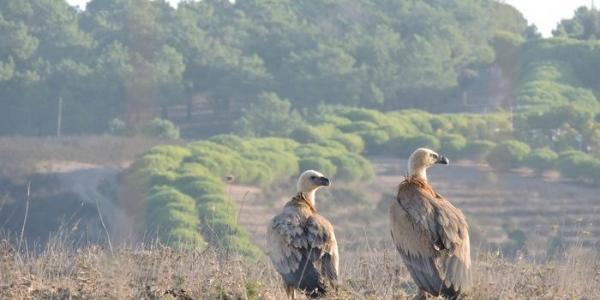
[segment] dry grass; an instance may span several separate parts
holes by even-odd
[[[211,249],[202,253],[175,250],[155,245],[144,250],[140,247],[119,247],[113,255],[96,245],[81,249],[72,249],[64,243],[53,241],[40,253],[20,253],[5,239],[0,244],[0,299],[284,299],[285,295],[280,285],[279,278],[267,261],[250,262],[235,256],[222,255]],[[600,295],[600,263],[597,253],[574,253],[563,261],[538,264],[525,260],[510,262],[490,254],[477,257],[474,262],[474,287],[469,293],[469,299],[592,299]],[[341,288],[330,299],[410,299],[416,290],[393,249],[387,247],[355,254],[342,261]]]
[[[7,177],[12,178],[29,175],[35,173],[57,171],[47,167],[65,161],[96,165],[116,166],[133,160],[136,155],[156,145],[163,144],[170,142],[179,143],[183,141],[168,141],[143,137],[118,137],[103,135],[89,135],[85,136],[45,137],[0,137],[0,177]]]

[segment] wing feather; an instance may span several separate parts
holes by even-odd
[[[286,208],[283,213],[275,217],[268,228],[267,241],[270,251],[269,255],[275,267],[289,285],[311,292],[317,291],[310,295],[319,295],[326,292],[328,285],[335,285],[338,274],[338,249],[332,225],[324,218],[316,214],[297,209]]]
[[[422,184],[409,184],[400,187],[396,201],[391,204],[390,211],[390,217],[392,236],[395,244],[415,282],[419,287],[435,295],[452,295],[467,287],[470,283],[470,257],[469,240],[466,222],[462,213],[442,197],[429,188],[423,188]]]

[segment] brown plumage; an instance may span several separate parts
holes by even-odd
[[[331,288],[335,288],[338,274],[338,249],[333,227],[326,219],[317,213],[314,203],[315,191],[322,186],[329,186],[329,180],[316,171],[309,170],[302,174],[298,182],[298,192],[284,207],[282,212],[273,218],[268,228],[267,235],[267,244],[269,248],[269,255],[273,264],[282,277],[288,298],[294,299],[296,288],[311,298],[318,298],[328,293]]]
[[[444,297],[450,299],[457,299],[470,283],[470,251],[468,227],[463,213],[440,195],[434,191],[427,181],[426,169],[436,163],[447,164],[449,160],[428,149],[421,148],[416,150],[409,160],[409,175],[399,186],[396,200],[390,206],[390,221],[392,238],[412,277],[419,288],[418,298],[426,299],[427,294]]]

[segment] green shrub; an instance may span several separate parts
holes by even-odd
[[[318,131],[318,129],[312,126],[302,126],[297,128],[291,132],[290,137],[291,138],[300,143],[319,143],[324,142],[326,138]]]
[[[383,130],[371,130],[367,131],[363,131],[358,133],[364,141],[366,149],[366,153],[370,155],[382,154],[382,153],[386,152],[386,145],[390,138],[389,134]]]
[[[336,167],[337,171],[335,176],[341,180],[350,181],[355,181],[361,179],[363,171],[360,164],[356,161],[354,157],[348,156],[336,156],[329,159]]]
[[[279,97],[276,93],[270,92],[262,92],[251,102],[249,107],[243,109],[243,115],[239,120],[235,121],[233,126],[236,133],[247,136],[286,136],[301,123],[301,118],[292,108],[290,101]]]
[[[475,161],[484,161],[487,156],[488,156],[490,152],[496,145],[494,142],[485,140],[476,140],[471,142],[468,142],[464,149],[463,154],[466,157]]]
[[[569,151],[561,152],[558,159],[557,164],[557,168],[563,177],[573,179],[581,179],[594,180],[595,174],[594,175],[595,160],[587,154],[583,152],[573,150]]]
[[[148,176],[148,186],[165,185],[169,185],[173,183],[177,180],[178,180],[179,176],[176,172],[170,171],[159,171],[155,172],[151,172],[147,174]]]
[[[351,152],[358,153],[362,153],[365,147],[365,144],[363,140],[359,135],[355,134],[349,134],[337,132],[331,136],[331,140],[338,142],[344,145],[345,149]]]
[[[431,135],[425,134],[417,134],[419,135],[405,136],[400,136],[392,139],[388,142],[387,146],[388,152],[403,158],[408,158],[416,149],[424,147],[434,150],[434,151],[440,148],[440,144],[439,140],[435,137]]]
[[[226,196],[224,177],[230,175],[234,177],[235,182],[262,185],[272,184],[279,180],[285,180],[305,169],[314,169],[332,177],[337,173],[337,167],[329,158],[335,159],[341,171],[340,179],[347,180],[372,179],[373,171],[369,162],[359,155],[348,150],[361,151],[364,145],[360,136],[340,132],[330,125],[322,125],[314,127],[305,127],[328,136],[317,144],[311,143],[300,144],[292,139],[282,138],[253,138],[243,139],[230,135],[215,136],[208,141],[195,142],[183,147],[170,146],[154,148],[139,157],[132,166],[135,174],[142,174],[141,178],[149,186],[154,186],[146,202],[146,222],[149,228],[164,241],[178,241],[178,243],[192,243],[195,231],[197,237],[201,237],[197,229],[200,226],[202,235],[213,244],[244,253],[260,253],[250,242],[248,234],[237,224],[238,210],[234,202]],[[243,249],[234,249],[230,247],[243,247]]]
[[[494,168],[500,170],[508,170],[519,166],[522,161],[526,158],[530,151],[530,149],[528,145],[518,141],[514,140],[509,140],[495,146],[490,152],[487,158],[488,163]]]
[[[205,246],[203,239],[197,229],[199,225],[198,223],[197,212],[194,200],[190,197],[168,186],[159,186],[151,190],[147,199],[146,210],[146,216],[147,228],[153,237],[155,233],[162,242],[172,245],[180,244],[186,246],[191,246],[196,248]]]
[[[117,118],[111,120],[108,124],[108,133],[112,135],[119,136],[124,136],[129,135],[130,131],[125,122]]]
[[[310,169],[315,170],[322,173],[326,176],[333,178],[337,173],[337,168],[335,164],[331,161],[325,158],[321,157],[306,157],[299,160],[300,169],[304,171]]]
[[[365,121],[358,121],[346,125],[342,125],[338,127],[342,132],[347,133],[353,133],[362,131],[366,131],[376,129],[379,127],[374,123],[369,122]]]
[[[344,117],[354,122],[358,122],[362,121],[369,122],[375,124],[381,124],[384,116],[381,112],[375,110],[363,109],[351,109],[351,110],[341,114]]]
[[[222,183],[216,184],[212,182],[203,180],[196,181],[190,182],[184,185],[180,190],[186,194],[191,196],[197,199],[205,195],[214,194],[221,195],[225,195],[225,187]]]
[[[163,139],[179,139],[180,135],[179,128],[174,125],[171,121],[165,119],[155,118],[152,122],[144,127],[142,131],[146,135]]]
[[[463,136],[455,134],[447,134],[440,137],[441,150],[440,151],[450,156],[457,156],[462,153],[465,148],[467,144],[466,140]]]
[[[212,137],[207,140],[213,143],[222,145],[231,149],[238,152],[243,152],[247,150],[247,146],[246,145],[245,140],[238,136],[229,134],[224,134],[220,135],[217,135]]]
[[[540,148],[532,151],[527,157],[525,161],[526,164],[533,169],[539,174],[540,174],[547,170],[554,168],[556,162],[558,158],[558,154],[548,148]]]

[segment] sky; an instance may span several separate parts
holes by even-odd
[[[548,37],[551,36],[551,32],[561,20],[572,17],[575,10],[582,5],[590,6],[593,0],[502,0],[505,2],[514,6],[521,11],[529,22],[535,24],[544,37]],[[66,0],[72,5],[78,5],[83,9],[88,0]],[[180,0],[168,0],[171,4],[175,5]],[[596,0],[596,7],[600,6],[600,0]]]

